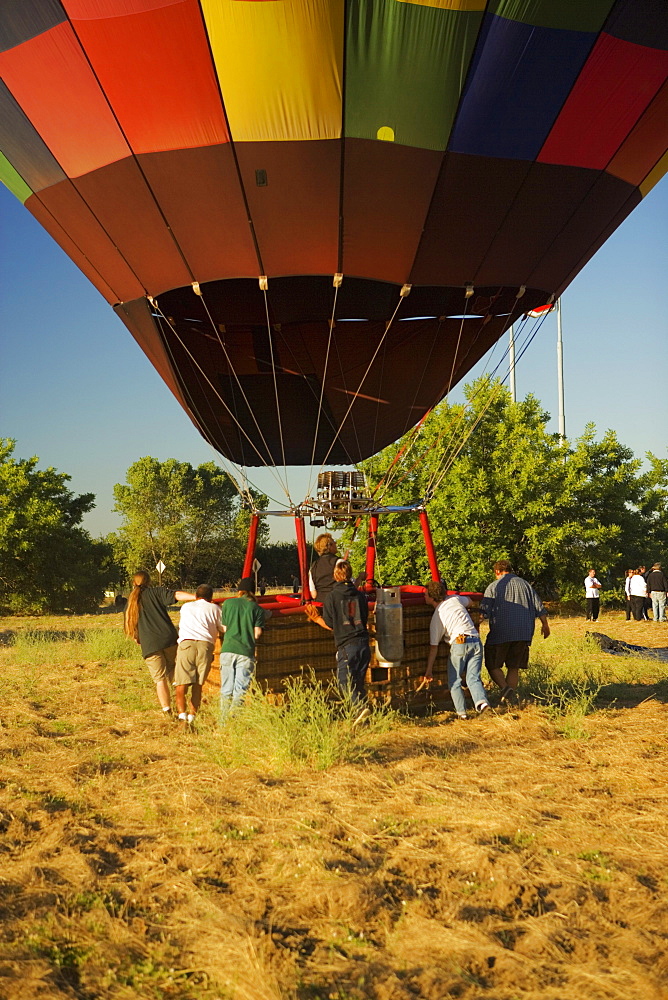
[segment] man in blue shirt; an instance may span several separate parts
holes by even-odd
[[[511,564],[506,560],[499,560],[494,564],[495,580],[486,589],[481,604],[482,613],[489,621],[489,632],[485,645],[485,665],[492,679],[501,690],[501,701],[510,704],[516,704],[516,691],[520,670],[528,667],[530,645],[534,635],[536,618],[541,619],[543,639],[551,634],[546,613],[540,598],[530,584],[513,573]]]

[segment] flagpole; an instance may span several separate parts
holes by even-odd
[[[564,390],[563,357],[562,322],[561,313],[561,300],[559,297],[556,304],[557,310],[557,367],[558,389],[559,421],[559,435],[563,442],[566,436],[565,427],[565,411]]]
[[[511,325],[509,331],[509,363],[510,379],[509,383],[512,403],[516,403],[516,389],[515,366],[515,348],[514,325]]]

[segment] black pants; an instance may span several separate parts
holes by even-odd
[[[596,621],[598,620],[600,604],[600,598],[597,597],[593,598],[586,598],[586,620]]]
[[[630,598],[627,597],[626,604],[626,619],[628,622],[631,618],[632,610],[632,606]]]
[[[634,620],[639,621],[643,620],[644,615],[643,614],[645,606],[645,597],[637,595],[631,595],[631,604]]]

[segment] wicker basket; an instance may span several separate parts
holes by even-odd
[[[435,706],[448,707],[452,705],[447,685],[447,661],[449,646],[441,643],[434,667],[432,684],[419,690],[429,651],[429,625],[433,611],[426,603],[409,602],[403,608],[404,654],[400,665],[388,667],[379,663],[375,654],[375,619],[372,605],[369,617],[369,629],[371,636],[371,661],[367,676],[367,690],[371,700],[417,712],[424,712]],[[276,615],[269,620],[256,647],[256,677],[262,688],[274,699],[281,699],[285,679],[305,675],[326,685],[334,682],[336,674],[336,652],[332,633],[314,624],[304,614]],[[219,654],[221,645],[217,642],[213,664],[204,691],[209,697],[217,695],[220,688]],[[472,609],[475,621],[477,609]]]

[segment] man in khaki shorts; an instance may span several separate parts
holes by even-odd
[[[222,633],[220,608],[212,602],[213,590],[211,586],[202,583],[196,590],[195,601],[184,606],[181,611],[174,678],[176,706],[180,725],[184,730],[191,729],[201,702],[202,689],[212,664],[215,641],[218,634]],[[190,687],[190,714],[186,710],[186,691]]]

